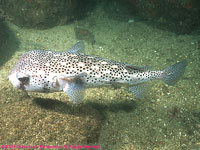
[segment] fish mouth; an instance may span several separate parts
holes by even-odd
[[[25,90],[25,87],[23,83],[20,83],[19,89],[24,90]]]
[[[25,90],[25,88],[24,84],[20,81],[18,79],[16,76],[16,73],[10,73],[8,77],[10,82],[11,82],[11,83],[15,88]]]

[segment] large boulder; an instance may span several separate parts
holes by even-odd
[[[159,25],[160,28],[169,30],[180,34],[191,33],[195,29],[199,27],[200,23],[200,1],[198,0],[147,0],[126,0],[124,1],[128,1],[131,6],[132,4],[134,10],[136,11],[139,16],[141,16],[147,20],[152,20]]]
[[[78,145],[82,144],[89,145],[96,145],[98,140],[99,134],[101,127],[101,120],[102,118],[99,112],[95,109],[88,105],[73,105],[54,100],[48,99],[35,99],[31,101],[29,100],[20,101],[13,103],[7,104],[1,107],[0,112],[1,116],[0,123],[0,144],[7,145],[22,145],[26,144],[33,145]]]
[[[79,8],[79,7],[83,7],[83,9],[86,4],[87,0],[9,0],[5,1],[0,1],[0,7],[4,12],[8,18],[12,22],[17,25],[23,27],[37,28],[42,29],[50,27],[52,27],[59,24],[63,24],[74,18],[79,16],[83,14],[84,13],[80,13],[80,9],[82,11],[84,10]]]
[[[3,45],[8,37],[7,31],[7,27],[4,22],[4,19],[0,17],[0,52]]]

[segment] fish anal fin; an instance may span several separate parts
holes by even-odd
[[[148,90],[148,85],[144,83],[140,84],[138,84],[131,87],[129,87],[129,89],[137,98],[141,99],[147,94]]]

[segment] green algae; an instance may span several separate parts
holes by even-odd
[[[117,21],[101,16],[101,10],[99,7],[95,13],[79,23],[84,25],[84,22],[95,20],[95,26],[93,26],[93,33],[95,37],[95,44],[90,44],[86,43],[86,54],[97,55],[106,58],[137,65],[149,65],[162,70],[180,60],[187,59],[189,63],[184,76],[174,87],[167,86],[161,81],[155,81],[151,83],[151,88],[148,95],[144,99],[140,100],[136,99],[134,95],[124,89],[114,89],[110,88],[90,89],[87,90],[83,104],[75,106],[69,102],[69,98],[63,93],[44,94],[36,93],[28,93],[15,89],[8,81],[7,77],[12,68],[22,54],[26,51],[37,48],[46,49],[53,49],[57,51],[64,51],[72,46],[77,40],[74,33],[75,24],[60,26],[51,29],[45,30],[21,29],[9,23],[10,29],[16,33],[16,37],[20,42],[16,51],[10,59],[0,68],[1,82],[0,99],[1,105],[0,110],[1,118],[1,139],[0,144],[31,144],[31,139],[35,145],[40,142],[53,145],[59,144],[63,145],[67,143],[70,144],[91,143],[99,145],[106,150],[119,149],[135,149],[139,150],[148,149],[160,150],[171,149],[199,149],[200,136],[199,132],[200,126],[200,121],[198,116],[200,108],[199,64],[198,45],[200,37],[196,35],[178,35],[152,27],[137,21],[132,24]]]

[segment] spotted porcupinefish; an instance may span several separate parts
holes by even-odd
[[[72,100],[76,102],[80,102],[83,98],[85,89],[93,87],[110,86],[116,86],[114,87],[124,86],[128,87],[130,91],[136,95],[136,97],[141,98],[145,95],[145,85],[144,83],[152,80],[159,79],[163,80],[166,84],[170,85],[174,85],[180,78],[184,73],[187,63],[185,59],[161,71],[156,71],[152,70],[147,67],[143,67],[114,61],[100,58],[95,56],[86,55],[82,52],[85,48],[83,42],[79,42],[76,44],[66,52],[58,52],[47,50],[33,50],[25,53],[20,59],[13,69],[9,76],[10,81],[14,87],[27,91],[48,92],[64,91]]]

